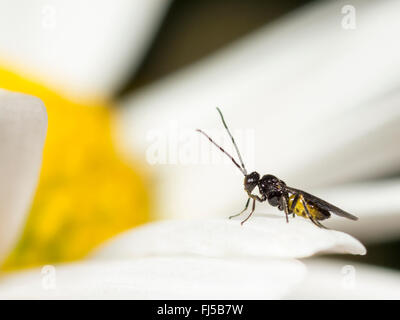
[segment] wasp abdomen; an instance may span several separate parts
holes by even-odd
[[[330,213],[328,211],[321,209],[318,208],[313,204],[309,202],[306,202],[307,208],[310,214],[314,219],[319,220],[324,220],[330,217]],[[295,214],[304,218],[309,218],[303,205],[302,201],[298,201],[293,209],[291,209],[292,207],[293,202],[295,198],[295,195],[293,195],[289,197],[288,205],[290,213],[295,213]]]

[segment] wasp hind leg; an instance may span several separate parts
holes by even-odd
[[[255,210],[255,205],[256,201],[257,200],[253,199],[252,209],[250,213],[246,218],[247,219],[244,219],[241,223],[242,226],[252,215]]]
[[[230,216],[229,215],[229,219],[236,217],[240,215],[246,211],[248,207],[250,200],[250,199],[249,197],[246,203],[245,207],[242,211],[237,214]]]
[[[303,197],[301,195],[301,201],[303,205],[305,211],[307,215],[312,222],[314,224],[319,227],[325,229],[329,229],[323,225],[317,220],[313,218],[309,211],[306,203]]]

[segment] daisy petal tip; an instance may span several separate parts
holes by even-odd
[[[254,217],[242,225],[240,220],[232,219],[173,220],[152,223],[127,232],[117,237],[104,245],[94,254],[93,258],[123,258],[152,255],[198,255],[212,257],[234,257],[287,258],[303,258],[323,253],[357,254],[362,255],[366,253],[365,247],[357,240],[351,236],[342,232],[317,228],[306,220],[292,219],[287,223],[281,216],[270,216]]]

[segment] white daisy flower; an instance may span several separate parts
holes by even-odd
[[[153,197],[159,208],[159,218],[168,218],[126,232],[104,244],[85,260],[2,275],[0,279],[0,298],[99,299],[313,299],[335,298],[358,299],[384,298],[395,299],[400,297],[399,272],[357,264],[313,257],[327,253],[365,255],[367,250],[353,235],[368,243],[395,238],[400,226],[398,180],[370,182],[373,177],[392,174],[399,169],[399,96],[396,90],[400,77],[400,49],[395,40],[400,28],[396,13],[400,8],[397,1],[368,2],[357,0],[351,5],[357,9],[357,24],[348,30],[342,11],[344,3],[335,1],[310,6],[255,33],[207,59],[135,93],[123,102],[118,121],[120,146],[128,153],[139,152],[152,164],[158,181]],[[0,139],[0,150],[9,150],[0,170],[9,176],[0,182],[0,199],[5,199],[6,209],[0,212],[1,225],[0,256],[4,257],[17,237],[35,185],[46,126],[44,110],[36,98],[5,92],[0,95],[0,118],[6,139]],[[242,188],[243,178],[228,159],[211,157],[219,151],[193,131],[199,127],[208,131],[222,127],[213,109],[216,105],[221,107],[242,152],[247,167],[277,175],[291,186],[306,190],[358,216],[357,222],[334,216],[325,223],[328,227],[349,232],[320,229],[298,216],[286,223],[284,216],[270,207],[258,205],[256,214],[241,227],[240,220],[225,218],[240,210],[247,198]],[[121,65],[113,67],[117,75],[108,82],[96,78],[94,91],[111,89],[124,76]],[[33,112],[12,113],[7,105],[24,106]],[[222,145],[231,152],[230,140],[226,139]],[[17,186],[8,193],[8,180]],[[18,141],[24,141],[29,148],[19,146]],[[155,6],[151,12],[163,12]],[[25,159],[23,164],[14,159]],[[38,130],[33,136],[29,130]]]

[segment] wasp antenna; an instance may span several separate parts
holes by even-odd
[[[229,130],[227,125],[224,119],[223,115],[221,111],[217,106],[216,108],[221,118],[222,122],[230,137],[234,146],[240,161],[242,169],[244,169],[241,171],[245,174],[243,175],[247,175],[247,171],[244,164],[240,153],[236,143],[232,135]]]
[[[246,171],[239,165],[233,157],[220,146],[215,142],[214,142],[212,138],[209,137],[206,133],[199,129],[196,129],[196,131],[202,134],[213,144],[220,149],[223,153],[227,155],[244,175],[247,175]]]

